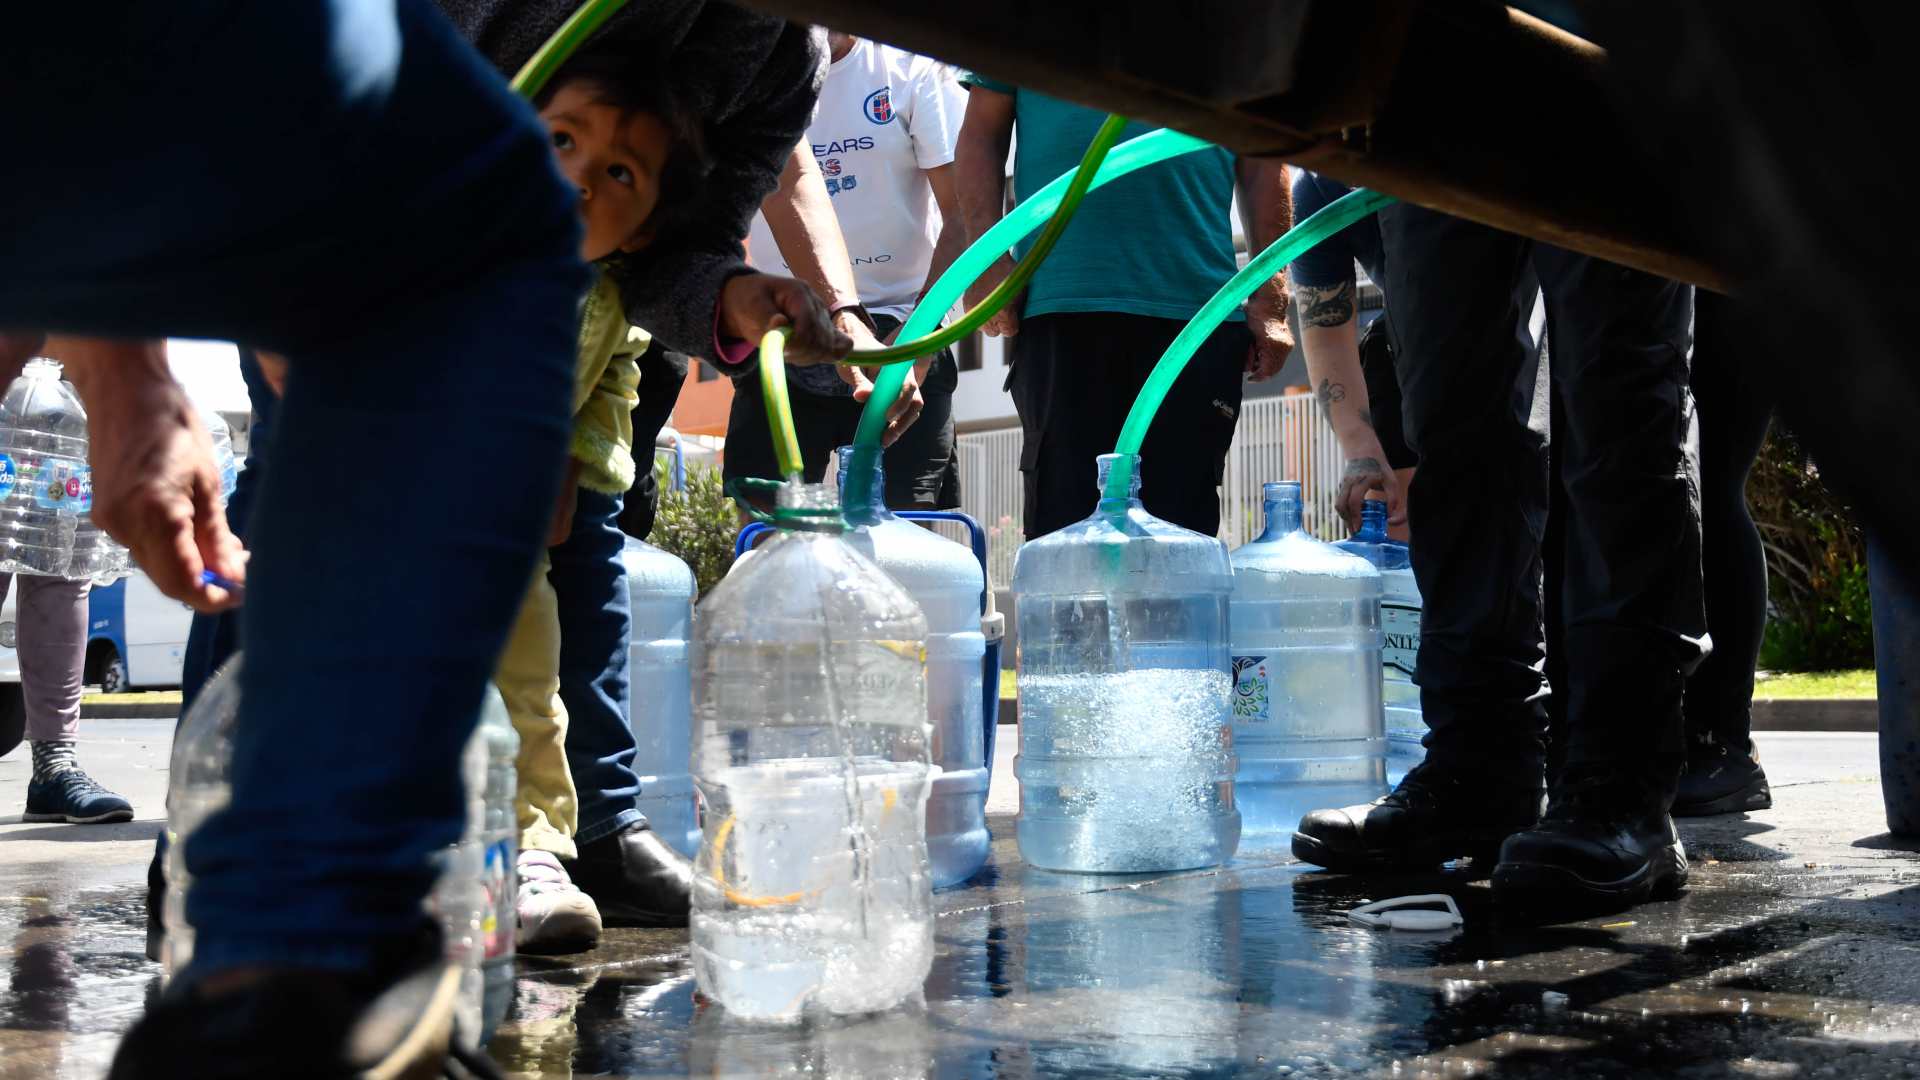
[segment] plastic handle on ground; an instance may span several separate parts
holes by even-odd
[[[1464,920],[1454,899],[1447,894],[1425,894],[1393,898],[1368,904],[1348,912],[1349,920],[1358,925],[1375,929],[1381,928],[1416,932],[1434,932],[1451,930],[1464,925]],[[1442,905],[1445,910],[1436,911],[1423,908],[1418,905]]]
[[[1124,504],[1128,499],[1132,475],[1132,455],[1139,454],[1147,430],[1173,384],[1198,347],[1239,304],[1259,286],[1300,255],[1352,223],[1396,201],[1394,197],[1365,189],[1355,189],[1316,212],[1277,239],[1223,285],[1190,320],[1162,355],[1131,407],[1114,451],[1120,456],[1109,471],[1103,498]]]
[[[1039,227],[1061,208],[1079,171],[1062,174],[1012,210],[970,246],[948,268],[922,298],[899,331],[899,338],[911,340],[927,335],[980,275],[1018,242]],[[855,454],[848,483],[854,499],[867,498],[874,456],[878,454],[886,423],[887,404],[898,397],[906,376],[905,367],[888,367],[875,376],[873,393],[863,413],[854,441]],[[1149,165],[1212,146],[1205,141],[1172,130],[1158,130],[1130,140],[1114,148],[1099,164],[1088,191]]]

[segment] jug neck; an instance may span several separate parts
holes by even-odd
[[[44,357],[35,357],[28,360],[21,370],[22,376],[27,376],[57,380],[61,379],[63,374],[63,365],[58,361]]]
[[[1361,526],[1352,539],[1364,542],[1378,543],[1386,541],[1387,505],[1383,500],[1370,499],[1363,502]]]
[[[845,525],[834,497],[823,485],[810,485],[791,480],[780,487],[773,516],[775,526],[783,532],[799,532],[837,534],[844,531]]]
[[[1274,540],[1291,533],[1303,531],[1302,500],[1302,491],[1300,482],[1287,481],[1283,482],[1270,482],[1263,485],[1263,502],[1265,518],[1265,530],[1259,539],[1263,541]]]
[[[842,502],[841,510],[846,523],[853,526],[874,526],[893,519],[893,515],[885,504],[884,469],[882,456],[878,447],[845,446],[838,450],[838,477],[837,484]],[[846,501],[850,491],[849,479],[855,469],[865,469],[870,480],[864,505],[857,505]],[[863,456],[871,459],[862,462]]]
[[[1102,512],[1124,512],[1128,509],[1141,506],[1140,494],[1142,485],[1140,474],[1140,455],[1105,454],[1097,458],[1098,491],[1100,495],[1097,509]],[[1125,471],[1127,482],[1127,493],[1124,498],[1110,492],[1109,486],[1117,467]]]

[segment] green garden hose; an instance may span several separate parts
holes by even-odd
[[[552,76],[580,46],[625,4],[628,0],[587,0],[529,59],[510,82],[512,89],[529,99],[535,98]]]

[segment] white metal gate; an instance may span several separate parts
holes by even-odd
[[[996,589],[1011,586],[1013,561],[1023,536],[1023,483],[1020,468],[1024,432],[1017,427],[962,435],[956,439],[963,511],[979,522],[987,530],[989,580]]]

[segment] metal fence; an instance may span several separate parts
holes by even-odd
[[[1300,480],[1303,486],[1306,529],[1324,539],[1341,539],[1347,534],[1333,503],[1344,462],[1331,429],[1311,394],[1251,399],[1244,404],[1226,464],[1220,536],[1231,549],[1253,538],[1262,530],[1262,483],[1274,480]],[[961,477],[962,509],[988,529],[990,581],[999,589],[1010,586],[1014,558],[1022,538],[1021,430],[1016,427],[958,436],[957,443]]]

